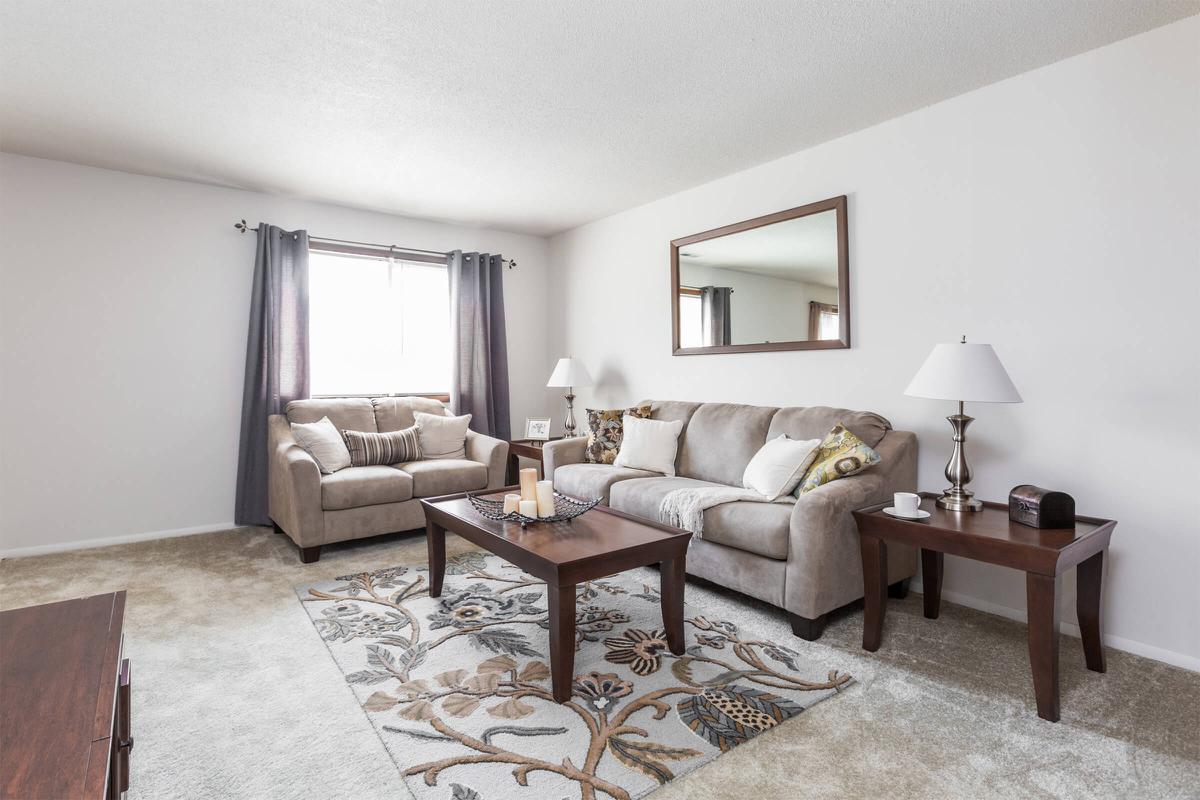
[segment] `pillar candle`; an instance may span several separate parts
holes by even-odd
[[[520,494],[513,493],[509,493],[504,496],[503,513],[506,514],[519,511]]]
[[[536,500],[521,500],[519,503],[519,513],[524,516],[535,518],[538,516],[537,509],[538,508]]]
[[[549,480],[537,481],[536,487],[538,514],[539,517],[549,517],[554,515],[555,509],[553,490],[553,483]]]
[[[536,501],[536,485],[538,478],[538,472],[536,468],[522,468],[519,473],[520,495],[522,501]]]

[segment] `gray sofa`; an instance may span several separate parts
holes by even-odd
[[[426,521],[418,498],[504,486],[508,443],[469,430],[466,440],[466,459],[427,460],[384,466],[349,467],[328,475],[321,474],[314,459],[294,440],[289,423],[312,423],[326,416],[340,429],[387,433],[415,425],[415,411],[442,415],[446,411],[438,401],[418,397],[305,399],[287,404],[286,415],[272,415],[269,420],[269,513],[277,532],[286,534],[299,546],[304,564],[319,559],[321,545],[423,527]]]
[[[883,461],[861,473],[826,484],[787,504],[737,501],[705,511],[703,539],[692,537],[686,572],[786,609],[796,635],[812,640],[820,636],[829,612],[863,597],[860,546],[851,510],[889,500],[894,492],[916,490],[917,442],[913,433],[892,430],[889,421],[873,413],[823,407],[784,408],[708,403],[643,401],[652,405],[652,419],[684,421],[676,462],[676,478],[642,470],[584,463],[584,437],[548,443],[543,450],[546,475],[561,493],[583,498],[597,498],[616,509],[654,520],[664,494],[676,488],[720,484],[740,486],[747,462],[767,440],[785,434],[794,439],[822,439],[838,421],[881,454]],[[901,594],[916,571],[916,553],[910,548],[889,546],[888,581]]]

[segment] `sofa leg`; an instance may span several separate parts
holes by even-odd
[[[280,535],[285,535],[285,532],[279,524],[272,519],[272,524],[274,533]]]
[[[906,578],[888,586],[888,597],[894,599],[902,600],[906,598],[909,591],[910,579]]]
[[[820,638],[823,632],[827,619],[827,614],[823,614],[814,619],[806,618],[789,612],[789,616],[793,633],[797,636],[808,641],[814,641]]]
[[[317,562],[319,559],[321,551],[321,546],[317,546],[300,548],[300,558],[302,563],[308,564]]]

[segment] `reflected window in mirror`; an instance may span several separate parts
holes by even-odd
[[[675,321],[674,352],[678,355],[790,349],[827,349],[849,346],[845,196],[739,223],[672,242],[673,316]]]
[[[837,305],[812,301],[809,305],[809,340],[816,340],[837,339],[839,327],[838,310]]]
[[[678,305],[680,313],[680,327],[681,347],[704,347],[704,339],[702,325],[702,307],[700,291],[697,287],[681,286],[678,295]]]

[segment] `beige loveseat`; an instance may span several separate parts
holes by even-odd
[[[615,509],[656,520],[661,499],[672,489],[719,484],[741,486],[744,468],[765,441],[783,434],[795,439],[820,439],[839,421],[879,453],[883,461],[861,473],[826,484],[787,504],[739,501],[712,507],[704,513],[703,538],[693,537],[687,557],[687,572],[788,610],[795,634],[810,640],[821,636],[828,612],[861,598],[864,592],[859,542],[851,510],[891,499],[893,492],[916,490],[917,442],[913,433],[892,430],[889,421],[873,413],[823,407],[781,408],[726,404],[652,401],[652,419],[684,421],[676,462],[676,478],[640,470],[584,462],[584,437],[548,443],[543,450],[546,475],[561,493],[583,498],[599,498]],[[916,554],[911,548],[889,546],[888,582],[900,594],[916,571]]]
[[[446,414],[443,405],[429,398],[349,398],[302,400],[289,403],[285,415],[272,415],[269,420],[269,514],[278,532],[287,534],[301,549],[301,560],[308,564],[319,559],[321,545],[423,527],[426,521],[418,498],[504,486],[508,443],[469,430],[465,443],[466,459],[425,460],[384,466],[349,467],[324,476],[311,456],[295,442],[289,423],[314,423],[327,415],[339,430],[390,432],[414,426],[416,412]]]

